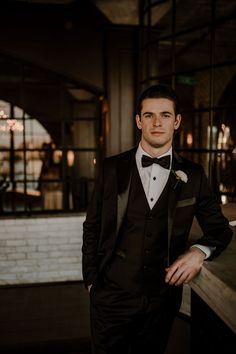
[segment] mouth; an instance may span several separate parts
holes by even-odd
[[[162,131],[153,131],[152,130],[151,135],[161,135],[165,133]]]

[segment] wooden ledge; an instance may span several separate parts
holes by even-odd
[[[234,233],[233,238],[227,249],[219,256],[210,262],[205,261],[200,273],[190,284],[191,287],[202,299],[228,326],[236,334],[236,230],[234,226]]]

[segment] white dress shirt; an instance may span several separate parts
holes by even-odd
[[[170,155],[171,162],[170,165],[170,169],[163,168],[163,167],[155,163],[147,167],[142,167],[141,158],[142,160],[142,155],[146,155],[150,157],[153,157],[143,150],[140,143],[136,152],[136,161],[137,167],[141,180],[143,187],[150,209],[152,209],[159,198],[168,180],[170,174],[172,162],[172,146],[168,151],[162,155],[158,156],[158,158],[168,155]],[[206,254],[205,259],[209,257],[214,249],[214,248],[209,247],[196,244],[191,247],[197,247],[203,251]]]
[[[159,198],[169,178],[170,170],[166,169],[155,163],[147,167],[142,167],[141,158],[142,160],[142,155],[146,155],[150,157],[154,157],[146,153],[142,148],[140,143],[136,153],[136,162],[138,170],[142,183],[146,196],[150,209],[152,209]],[[157,157],[159,158],[168,155],[172,158],[172,146],[167,153]]]

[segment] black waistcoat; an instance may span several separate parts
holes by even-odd
[[[167,255],[167,247],[168,243],[167,228],[168,194],[168,182],[158,200],[152,210],[149,207],[140,177],[136,166],[135,166],[131,184],[129,197],[126,214],[118,237],[118,241],[116,251],[113,259],[109,267],[106,275],[108,279],[116,283],[123,288],[131,292],[154,296],[166,289],[167,287],[164,281]]]

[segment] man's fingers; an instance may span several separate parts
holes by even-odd
[[[166,275],[165,280],[165,281],[171,285],[176,284],[174,283],[178,280],[182,273],[177,267],[170,267],[170,269],[169,267]]]

